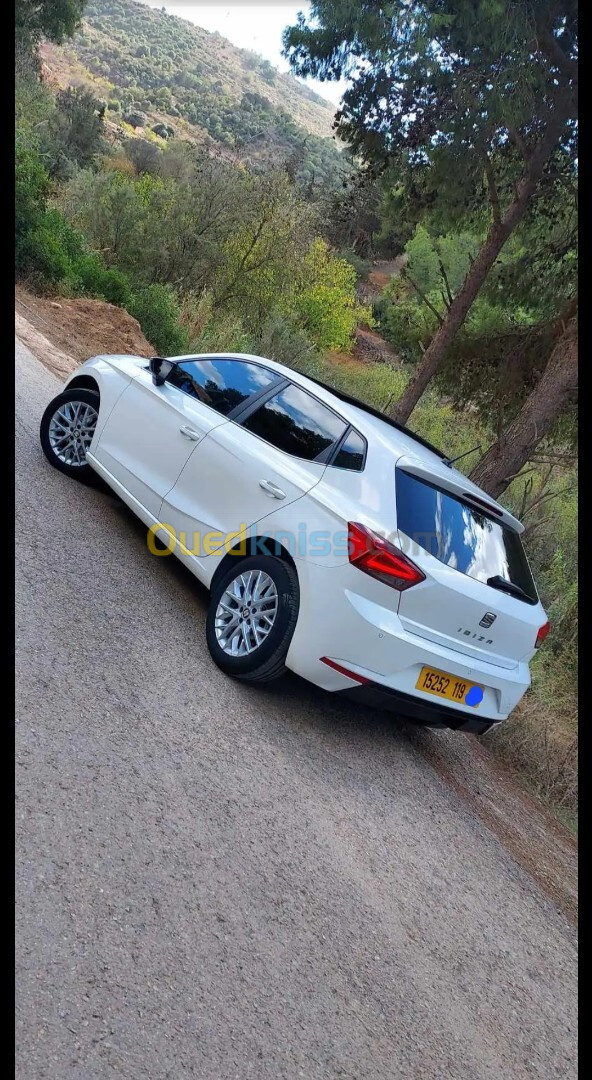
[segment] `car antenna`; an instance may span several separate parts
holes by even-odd
[[[482,444],[479,445],[470,450],[465,452],[461,454],[456,457],[449,459],[445,459],[445,463],[449,466],[467,456],[473,453],[482,448]]]

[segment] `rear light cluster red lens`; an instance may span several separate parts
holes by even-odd
[[[550,621],[547,621],[544,625],[539,628],[536,639],[535,643],[535,647],[539,647],[543,642],[547,636],[550,631],[551,627]]]
[[[403,591],[424,580],[425,576],[419,568],[392,544],[360,523],[348,523],[348,543],[349,561],[359,569],[399,591]]]

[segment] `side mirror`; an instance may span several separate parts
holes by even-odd
[[[149,361],[149,369],[152,374],[152,380],[155,386],[162,386],[175,365],[173,361],[158,357],[151,357]]]

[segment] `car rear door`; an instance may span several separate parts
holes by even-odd
[[[347,427],[344,421],[310,393],[285,380],[236,416],[232,423],[216,428],[192,453],[175,484],[164,500],[159,516],[186,537],[182,542],[196,555],[211,553],[223,545],[227,536],[250,527],[276,509],[276,529],[281,531],[281,509],[300,498],[318,483],[326,469],[325,458]]]

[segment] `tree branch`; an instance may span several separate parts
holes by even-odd
[[[484,170],[487,184],[489,199],[492,209],[493,219],[495,224],[501,223],[501,210],[494,172],[489,156],[485,150],[482,155],[484,164]]]
[[[556,37],[548,27],[539,27],[537,31],[537,40],[540,47],[552,63],[560,70],[563,75],[577,83],[578,73],[578,62],[568,57],[561,47]]]
[[[510,139],[514,144],[525,161],[528,161],[531,155],[531,152],[521,134],[517,129],[509,128],[508,131]]]
[[[417,293],[422,301],[435,316],[437,319],[440,325],[442,325],[444,321],[441,315],[415,282],[413,280],[406,269],[401,271],[402,276],[410,283]]]
[[[438,256],[439,267],[444,283],[446,289],[446,293],[448,300],[447,307],[453,302],[453,298],[450,287],[446,272],[444,267],[443,262],[440,256]]]

